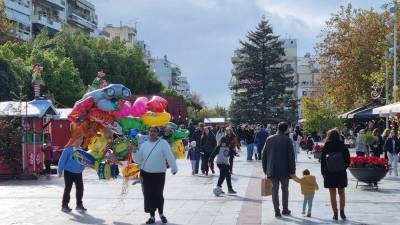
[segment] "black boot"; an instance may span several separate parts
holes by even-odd
[[[334,212],[333,220],[338,220],[338,212]]]
[[[344,211],[345,210],[340,210],[340,216],[344,221],[346,218]]]

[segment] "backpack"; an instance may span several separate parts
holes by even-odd
[[[334,152],[326,155],[326,162],[327,168],[330,173],[338,172],[342,172],[346,170],[342,152]]]

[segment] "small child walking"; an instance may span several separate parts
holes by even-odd
[[[308,204],[308,208],[307,217],[311,217],[311,212],[313,199],[315,194],[315,191],[319,189],[315,176],[310,175],[310,171],[306,168],[303,172],[303,177],[299,178],[296,176],[292,176],[293,180],[301,184],[301,191],[304,196],[302,214],[305,215],[306,207],[307,203]]]
[[[198,173],[198,169],[200,157],[200,152],[196,146],[196,141],[192,141],[189,146],[189,150],[187,155],[187,159],[190,160],[192,167],[192,175],[194,175]]]
[[[220,143],[212,153],[210,156],[209,161],[210,164],[213,163],[215,157],[217,156],[217,158],[216,162],[218,167],[220,171],[220,173],[216,189],[215,189],[217,193],[225,194],[222,190],[222,185],[225,179],[226,179],[228,188],[228,193],[231,194],[236,194],[237,192],[233,189],[231,181],[231,176],[229,159],[230,155],[230,150],[228,146],[228,139],[225,137],[223,137],[220,142]]]

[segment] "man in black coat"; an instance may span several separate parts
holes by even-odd
[[[192,139],[192,140],[196,141],[196,145],[199,146],[201,154],[201,163],[199,160],[199,164],[202,165],[202,161],[203,161],[204,152],[201,148],[200,146],[201,142],[201,137],[204,131],[204,123],[199,122],[198,127],[193,134]],[[198,174],[198,171],[199,165],[196,165],[196,169],[195,174]],[[204,174],[205,172],[202,168],[202,173]]]
[[[293,145],[291,140],[286,134],[288,131],[288,124],[284,122],[278,123],[278,133],[269,137],[266,142],[262,154],[262,162],[263,170],[267,177],[272,180],[272,199],[274,207],[276,218],[281,216],[279,205],[279,186],[281,183],[282,195],[282,203],[283,207],[282,214],[285,215],[290,215],[291,212],[288,208],[288,202],[289,192],[288,188],[289,184],[289,180],[291,176],[295,174],[295,158],[293,149]]]

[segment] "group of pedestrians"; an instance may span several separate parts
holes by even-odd
[[[400,136],[400,132],[398,132],[394,129],[386,129],[381,133],[379,129],[375,128],[372,132],[376,140],[371,143],[366,143],[364,136],[367,133],[365,129],[362,129],[358,132],[355,143],[356,153],[357,156],[368,156],[370,155],[376,157],[380,157],[382,156],[389,160],[392,168],[389,172],[390,175],[398,176],[398,164],[400,149],[400,142],[399,140]]]
[[[312,201],[316,190],[318,190],[318,185],[314,176],[311,175],[309,169],[303,170],[303,177],[299,178],[296,175],[296,159],[292,140],[288,135],[288,125],[283,122],[278,124],[278,132],[268,138],[263,149],[262,162],[263,170],[265,174],[272,181],[272,200],[276,217],[280,217],[283,215],[290,215],[292,211],[288,209],[289,189],[289,179],[293,178],[297,182],[301,184],[302,193],[304,197],[302,213],[305,214],[306,206],[308,206],[307,216],[311,216]],[[345,189],[348,183],[346,170],[350,164],[350,154],[348,149],[344,143],[338,130],[334,129],[328,132],[326,138],[324,147],[321,158],[321,173],[324,179],[324,187],[329,189],[331,206],[333,211],[333,219],[337,221],[339,215],[344,221],[346,218],[345,211]],[[279,195],[279,189],[280,185],[282,192],[282,211],[280,210]],[[339,208],[337,204],[337,193],[339,196]]]

